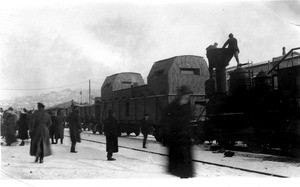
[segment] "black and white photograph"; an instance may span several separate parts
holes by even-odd
[[[256,1],[234,0],[186,0],[166,1],[106,0],[0,0],[0,85],[1,159],[0,184],[22,186],[68,186],[68,181],[74,186],[109,185],[148,186],[233,186],[235,181],[240,181],[239,186],[265,186],[292,186],[300,182],[300,115],[300,0]]]

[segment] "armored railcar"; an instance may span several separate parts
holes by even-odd
[[[183,85],[189,86],[193,92],[191,99],[191,106],[194,112],[195,118],[203,110],[203,106],[201,104],[205,103],[205,98],[204,83],[208,76],[208,67],[205,60],[199,56],[193,56],[188,55],[184,56],[179,56],[155,62],[147,78],[148,84],[145,85],[141,75],[137,73],[120,73],[107,77],[102,86],[101,93],[101,103],[99,103],[99,114],[101,120],[107,118],[109,110],[113,110],[116,114],[116,116],[119,126],[119,133],[127,133],[128,135],[133,132],[136,136],[140,134],[140,122],[143,118],[145,114],[148,114],[150,119],[154,121],[154,134],[158,141],[161,139],[161,130],[163,113],[168,104],[171,103],[176,96],[176,92],[179,87]]]

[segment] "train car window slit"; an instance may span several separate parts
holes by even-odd
[[[200,69],[196,68],[180,68],[180,74],[189,75],[200,75]]]

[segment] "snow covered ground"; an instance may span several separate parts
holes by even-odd
[[[224,157],[223,153],[214,153],[207,147],[203,145],[198,146],[194,146],[194,159],[197,160],[225,165],[239,168],[243,168],[256,171],[275,174],[280,175],[291,177],[300,177],[300,160],[298,160],[291,158],[279,156],[262,154],[257,154],[244,152],[234,151],[236,156],[232,157]],[[131,136],[129,137],[126,136],[119,138],[119,145],[136,148],[142,150],[142,138],[140,135],[139,137]],[[150,139],[147,150],[154,152],[161,153],[167,153],[167,149],[159,143],[155,141],[154,137],[150,137]],[[100,135],[94,135],[89,132],[85,132],[83,135],[84,138],[102,142],[105,142],[105,137]]]
[[[173,178],[175,177],[165,172],[167,161],[167,157],[123,148],[120,148],[118,153],[113,155],[117,160],[113,162],[107,162],[106,157],[105,144],[83,141],[77,145],[77,149],[78,153],[70,153],[70,142],[68,137],[65,137],[64,144],[60,144],[52,145],[53,155],[45,158],[43,164],[34,163],[34,157],[29,155],[29,141],[27,141],[25,146],[18,146],[19,142],[10,147],[5,146],[1,146],[1,179],[13,179],[17,180],[32,179],[80,179],[125,178],[143,179],[162,178]],[[221,154],[213,153],[210,151],[206,151],[204,147],[194,146],[194,159],[240,167],[244,167],[261,171],[295,177],[300,175],[300,162],[276,159],[267,156],[244,153],[237,152],[235,157],[226,158]],[[249,177],[266,177],[262,175],[234,169],[199,163],[195,163],[196,177],[234,177],[238,176]],[[135,138],[121,137],[119,140],[119,145],[145,150],[142,147],[142,141],[140,137]],[[167,149],[150,138],[148,142],[148,147],[146,150],[159,153],[166,153]],[[105,137],[102,135],[95,135],[91,133],[84,132],[81,137],[96,141],[105,142]],[[67,129],[65,135],[69,134]]]

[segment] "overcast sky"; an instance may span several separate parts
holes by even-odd
[[[245,62],[249,61],[258,62],[268,60],[275,56],[281,55],[283,45],[288,49],[300,46],[300,1],[276,2],[227,2],[209,3],[201,2],[151,3],[138,3],[133,1],[115,2],[110,3],[90,1],[81,2],[76,1],[60,3],[27,3],[0,3],[0,61],[1,99],[12,97],[42,93],[46,91],[8,91],[2,89],[30,89],[49,88],[77,84],[76,86],[70,86],[71,89],[77,88],[88,89],[87,79],[93,80],[93,89],[100,89],[105,77],[115,73],[128,71],[139,72],[146,78],[154,61],[181,55],[194,55],[205,56],[205,47],[217,41],[220,48],[227,39],[229,33],[233,33],[238,40],[240,51],[240,61]],[[234,58],[229,65],[236,65]],[[61,88],[54,91],[65,89]]]

